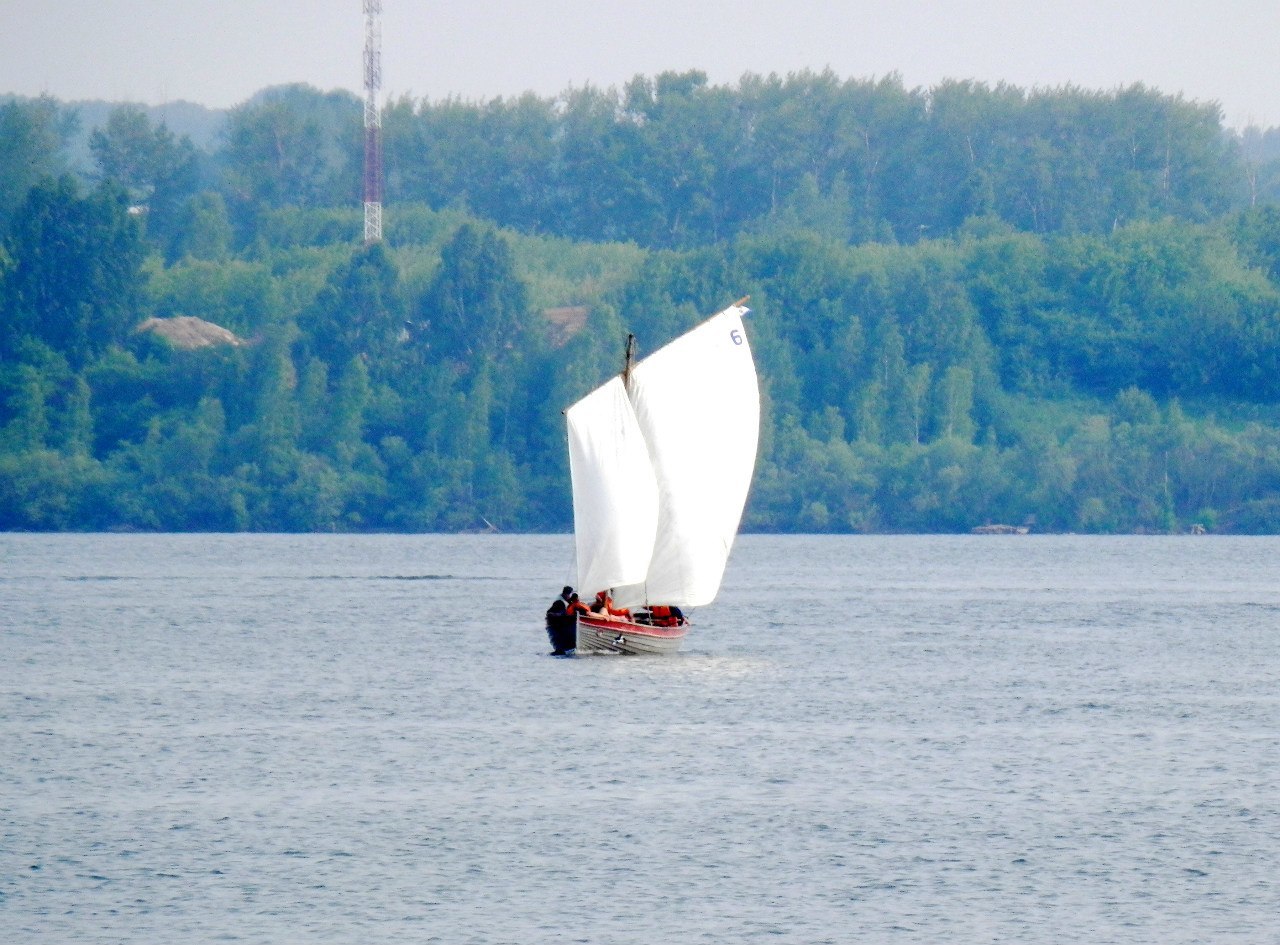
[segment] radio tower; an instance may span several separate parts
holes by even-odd
[[[377,98],[381,85],[381,38],[380,15],[382,11],[382,0],[362,0],[365,20],[364,73],[365,102],[364,112],[365,148],[363,189],[364,211],[364,238],[366,246],[382,240],[382,161],[381,114]]]

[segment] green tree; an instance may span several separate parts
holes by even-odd
[[[509,242],[493,231],[463,224],[441,250],[441,265],[438,273],[418,303],[414,329],[418,345],[430,349],[434,356],[463,361],[485,361],[516,345],[526,324],[527,310],[526,288],[518,275]]]
[[[953,366],[947,368],[938,387],[938,418],[935,425],[939,436],[946,438],[955,438],[971,443],[975,432],[975,425],[972,417],[974,388],[973,372],[967,367]]]
[[[228,120],[225,146],[219,154],[228,204],[244,238],[250,235],[262,214],[270,209],[287,206],[306,207],[330,206],[358,201],[361,107],[359,100],[346,91],[326,94],[304,85],[290,85],[267,90],[231,111]]]
[[[344,369],[352,358],[364,355],[383,377],[393,369],[397,361],[405,319],[397,266],[385,245],[379,242],[355,250],[347,261],[334,270],[316,299],[299,317],[300,343],[308,353],[320,358],[334,368]]]
[[[84,198],[69,177],[34,186],[17,215],[5,246],[11,262],[0,301],[5,322],[0,327],[0,354],[13,357],[24,338],[34,338],[67,355],[76,367],[123,340],[139,320],[141,269],[144,252],[138,225],[129,213],[126,195],[114,185],[103,185]]]
[[[1249,261],[1263,270],[1274,283],[1280,286],[1280,205],[1266,205],[1252,208],[1239,216],[1233,234]]]
[[[356,356],[347,364],[339,380],[333,401],[331,420],[331,449],[342,464],[349,467],[356,452],[363,442],[366,413],[369,408],[371,396],[369,373],[365,358]]]
[[[11,419],[3,431],[5,444],[14,453],[31,453],[45,448],[49,437],[50,427],[48,404],[49,394],[45,377],[33,366],[24,364],[17,366],[16,376],[11,383],[12,391],[8,397],[7,412]]]
[[[233,232],[225,201],[220,194],[210,191],[200,193],[184,204],[179,216],[176,238],[170,243],[169,261],[184,258],[222,262],[228,258],[233,240]]]
[[[26,101],[15,99],[0,104],[0,238],[4,234],[12,215],[25,200],[29,191],[42,179],[59,177],[66,169],[64,147],[75,122],[61,112],[57,103],[51,97],[43,96],[37,99]]]
[[[197,152],[189,138],[175,136],[163,122],[153,127],[146,113],[136,106],[122,106],[112,111],[104,127],[95,129],[90,137],[89,146],[103,179],[116,182],[124,189],[132,204],[146,214],[148,235],[167,247],[179,238],[185,204],[194,195],[199,183]]]

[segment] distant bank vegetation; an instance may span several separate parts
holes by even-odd
[[[954,81],[929,90],[810,73],[712,86],[698,72],[636,78],[621,89],[578,88],[556,98],[390,102],[385,113],[386,243],[361,246],[361,102],[297,85],[265,91],[192,136],[136,106],[86,108],[97,123],[77,126],[76,109],[48,99],[6,101],[0,115],[0,529],[559,531],[571,525],[561,409],[616,369],[628,330],[649,350],[739,295],[752,294],[750,330],[766,404],[762,450],[744,528],[759,531],[965,531],[995,523],[1042,532],[1280,532],[1280,130],[1226,131],[1217,109],[1139,86],[1103,93],[1070,88],[1038,91]]]

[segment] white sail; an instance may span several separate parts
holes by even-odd
[[[620,377],[615,377],[567,410],[579,590],[588,600],[598,590],[644,581],[652,555],[658,517],[657,485],[648,451]]]
[[[656,473],[659,498],[657,536],[645,579],[625,588],[614,583],[614,601],[620,606],[634,607],[648,602],[691,607],[708,603],[715,599],[739,524],[752,477],[758,441],[760,401],[755,368],[741,320],[746,309],[738,306],[726,309],[639,363],[631,372],[630,397]]]

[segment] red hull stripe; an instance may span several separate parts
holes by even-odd
[[[620,619],[604,620],[583,615],[578,618],[580,625],[596,630],[636,636],[643,636],[659,638],[679,638],[685,636],[687,632],[687,626],[671,627],[661,627],[645,624],[640,624]]]

